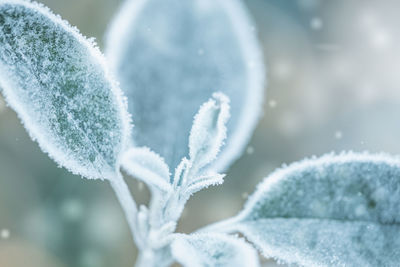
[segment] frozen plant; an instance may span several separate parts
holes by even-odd
[[[264,180],[237,216],[205,227],[192,234],[176,233],[176,226],[186,203],[191,195],[208,186],[222,184],[224,176],[215,171],[226,168],[243,148],[258,116],[263,76],[259,50],[243,8],[238,0],[190,0],[179,6],[177,0],[169,0],[128,1],[114,23],[120,23],[123,27],[112,26],[109,49],[114,68],[128,97],[134,122],[138,116],[138,126],[132,131],[128,106],[118,85],[109,72],[104,59],[94,42],[85,38],[74,28],[40,4],[21,0],[0,0],[0,86],[7,102],[17,113],[32,138],[37,141],[42,149],[61,166],[86,178],[108,180],[114,189],[124,211],[139,253],[136,266],[163,267],[177,262],[185,266],[259,266],[257,250],[263,255],[289,264],[305,266],[398,266],[400,255],[400,158],[381,154],[353,153],[331,154],[302,161],[276,171]],[[120,172],[121,166],[134,177],[146,183],[153,195],[149,205],[137,207]],[[158,34],[145,33],[138,25],[153,22],[149,16],[149,9],[157,12],[168,1],[172,8],[171,14],[159,14],[162,19],[151,28]],[[193,36],[185,44],[178,41],[194,28],[205,34],[198,40]],[[197,45],[197,41],[204,44],[203,59],[187,57]],[[175,34],[167,29],[170,23],[185,28]],[[133,15],[128,22],[124,12],[129,9]],[[169,64],[163,65],[163,60],[174,63],[174,68],[168,69]],[[145,50],[149,47],[157,47],[156,54]],[[190,69],[192,63],[205,72]],[[207,91],[214,83],[218,84],[216,90]],[[236,233],[242,233],[249,242],[238,237]],[[192,121],[198,105],[204,102]],[[227,123],[231,113],[234,124]],[[229,49],[223,50],[225,44],[232,44]],[[129,59],[128,55],[133,49],[134,57]],[[186,24],[181,26],[182,15]],[[130,28],[135,34],[127,34]],[[182,114],[183,120],[175,119]]]

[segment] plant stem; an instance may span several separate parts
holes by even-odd
[[[142,240],[139,239],[139,235],[137,225],[137,207],[136,203],[131,194],[127,185],[120,172],[112,179],[110,179],[110,183],[125,214],[128,224],[129,225],[134,242],[140,247],[142,244]]]
[[[139,251],[139,253],[136,262],[135,267],[165,267],[170,266],[173,262],[172,258],[168,256],[169,255],[165,253],[165,249],[162,248],[158,250],[152,250],[152,249]]]
[[[154,256],[152,251],[145,250],[143,251],[139,250],[135,265],[135,267],[152,267],[154,264]]]

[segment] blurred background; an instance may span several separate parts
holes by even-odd
[[[381,152],[400,154],[400,144],[397,139],[400,134],[400,77],[398,71],[400,64],[400,20],[398,13],[400,2],[395,0],[370,1],[363,0],[245,0],[256,24],[268,68],[268,85],[263,116],[245,153],[230,169],[224,185],[199,192],[189,201],[179,226],[180,232],[190,232],[204,225],[236,214],[256,185],[273,170],[285,163],[289,163],[314,155],[345,150]],[[133,266],[136,254],[124,216],[107,182],[84,180],[60,168],[41,151],[36,143],[32,142],[13,111],[6,107],[0,95],[0,267],[118,267]],[[95,37],[102,49],[104,32],[122,0],[43,0],[42,2],[78,28],[88,37]],[[146,186],[126,177],[138,203],[147,203],[149,196]],[[271,261],[265,261],[265,266],[275,266]]]

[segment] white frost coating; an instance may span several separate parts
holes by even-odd
[[[162,158],[157,154],[144,147],[145,148],[131,148],[126,152],[124,154],[121,162],[124,169],[131,175],[141,180],[150,186],[154,186],[163,191],[167,192],[173,189],[170,183],[170,174],[169,169]]]
[[[32,138],[38,141],[40,147],[62,166],[77,174],[90,178],[98,178],[102,179],[115,177],[119,167],[120,156],[130,135],[129,118],[121,91],[110,75],[105,65],[103,56],[93,42],[85,38],[74,28],[41,4],[27,1],[11,0],[0,0],[0,86],[7,101],[19,116]]]
[[[184,184],[187,184],[187,180],[188,172],[191,168],[192,166],[191,162],[186,158],[183,158],[175,170],[173,182],[173,186],[176,187],[180,186]]]
[[[297,264],[308,267],[329,267],[333,266],[342,267],[357,267],[362,266],[369,267],[395,267],[399,266],[400,252],[400,239],[399,235],[400,229],[399,225],[389,225],[358,221],[337,221],[333,220],[277,218],[243,223],[238,230],[244,234],[249,241],[253,242],[266,258],[274,258],[282,262],[289,264]]]
[[[223,93],[214,93],[212,99],[202,105],[199,111],[195,117],[189,138],[189,153],[191,164],[197,168],[195,169],[200,169],[215,160],[226,137],[227,128],[226,127],[230,114],[229,112],[230,108],[229,104],[229,100]]]
[[[238,229],[268,257],[272,257],[287,263],[295,263],[305,266],[398,266],[400,255],[400,159],[382,154],[371,155],[371,154],[344,153],[339,155],[330,154],[317,159],[304,160],[276,171],[262,182],[236,219]]]
[[[152,190],[152,199],[150,205],[150,213],[149,220],[153,228],[162,225],[171,221],[176,222],[179,218],[183,210],[186,203],[190,196],[204,188],[214,185],[222,184],[225,175],[216,173],[208,170],[204,170],[204,166],[211,163],[215,159],[224,140],[226,135],[226,125],[229,115],[229,99],[221,93],[215,93],[209,101],[203,104],[198,113],[193,121],[192,131],[190,137],[190,159],[184,157],[176,168],[173,176],[167,175],[168,167],[159,156],[149,150],[133,148],[124,155],[123,166],[132,174],[152,186],[156,185],[157,188],[162,190]]]
[[[193,234],[191,235],[178,235],[171,246],[171,251],[174,258],[185,267],[255,267],[259,267],[258,256],[255,250],[249,245],[241,239],[221,234]]]
[[[189,1],[173,0],[126,0],[107,34],[107,55],[121,82],[121,86],[129,98],[129,110],[135,119],[136,126],[133,132],[134,143],[139,146],[148,146],[166,159],[170,169],[175,168],[183,157],[188,154],[188,137],[193,117],[197,108],[214,92],[221,91],[231,98],[232,118],[228,124],[228,139],[217,160],[211,168],[220,171],[226,169],[241,153],[245,147],[260,115],[265,77],[261,48],[259,47],[253,24],[247,13],[246,9],[240,0],[193,0]]]
[[[190,184],[185,191],[185,195],[186,195],[190,196],[199,191],[210,186],[221,185],[224,181],[225,174],[211,173],[206,175],[198,177],[192,180]]]

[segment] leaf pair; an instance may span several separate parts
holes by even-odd
[[[261,53],[252,30],[251,22],[239,1],[207,0],[182,1],[173,0],[127,1],[116,18],[108,38],[108,53],[129,101],[129,108],[137,126],[132,137],[130,133],[130,121],[121,92],[108,72],[101,54],[95,45],[79,34],[77,30],[41,5],[33,2],[18,0],[2,0],[0,15],[0,85],[8,102],[17,112],[30,134],[51,157],[61,165],[73,172],[89,178],[111,179],[119,168],[122,152],[130,144],[149,147],[164,157],[170,168],[175,168],[183,157],[189,153],[187,137],[197,108],[214,92],[221,91],[232,99],[232,119],[229,123],[227,144],[213,169],[225,169],[241,152],[259,116],[264,77]],[[163,7],[168,6],[167,13]],[[152,19],[157,14],[157,20]]]
[[[133,176],[145,182],[154,189],[166,192],[170,192],[175,187],[192,182],[195,177],[198,181],[207,179],[208,176],[214,176],[203,169],[214,161],[226,137],[226,123],[229,117],[229,99],[224,95],[216,92],[210,100],[204,103],[195,117],[189,139],[189,160],[184,157],[176,168],[175,175],[171,177],[169,167],[165,164],[165,160],[156,153],[145,147],[137,148],[135,147],[128,150],[125,154],[122,162],[125,169]],[[186,179],[191,179],[191,181],[182,181]],[[191,174],[186,173],[189,169]],[[186,175],[190,175],[190,177],[183,177]]]

